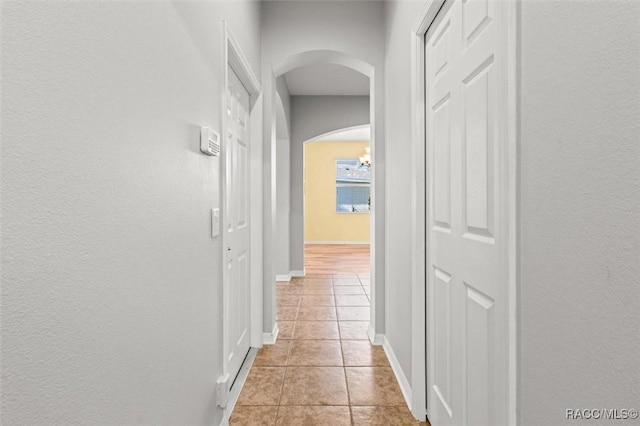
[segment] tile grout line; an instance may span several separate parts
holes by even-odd
[[[337,315],[337,297],[335,294],[335,284],[334,286],[334,297],[336,305],[336,317],[338,320],[338,332],[340,344],[343,366],[343,371],[345,383],[347,394],[347,403],[349,408],[350,424],[354,425],[352,406],[351,405],[351,400],[348,380],[347,378],[346,363],[344,355],[343,341],[341,332],[340,327],[339,319]]]
[[[280,408],[284,392],[284,388],[286,380],[288,368],[289,360],[292,344],[292,339],[288,341],[289,342],[289,346],[285,363],[285,371],[283,377],[278,404],[276,410],[276,415],[274,425],[276,425],[279,416]],[[300,304],[301,304],[302,297],[301,295],[296,308],[296,314],[294,320],[293,328],[291,336],[293,339],[293,334],[295,331]],[[279,308],[276,304],[276,313]]]

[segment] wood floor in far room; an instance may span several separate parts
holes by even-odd
[[[370,268],[370,245],[341,245],[319,244],[307,244],[305,247],[305,270],[308,275],[327,274],[369,274]]]

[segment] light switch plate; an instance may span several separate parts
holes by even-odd
[[[211,237],[214,238],[218,236],[220,232],[220,209],[211,209]]]

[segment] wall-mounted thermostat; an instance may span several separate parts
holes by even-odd
[[[207,155],[219,157],[220,155],[220,138],[219,134],[212,129],[208,127],[201,127],[201,151]]]

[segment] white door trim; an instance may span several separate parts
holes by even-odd
[[[412,225],[413,229],[412,238],[412,369],[411,382],[412,396],[411,411],[416,418],[424,419],[428,411],[427,402],[427,333],[426,322],[427,318],[425,258],[429,255],[426,251],[426,226],[425,222],[428,198],[426,194],[427,188],[425,137],[425,35],[446,0],[425,0],[411,29],[411,56],[412,78],[411,86],[412,124],[412,155],[413,159],[412,176]],[[517,0],[503,0],[506,2],[508,26],[504,39],[507,54],[508,100],[506,115],[509,119],[505,130],[508,136],[507,152],[508,174],[507,178],[508,188],[507,210],[508,214],[508,284],[509,314],[508,318],[509,342],[508,424],[517,424],[517,338],[516,334],[517,308],[517,227],[519,216],[517,207],[518,163],[518,128],[519,124],[517,109],[518,102],[517,57]]]
[[[412,395],[411,410],[413,415],[424,422],[427,415],[426,374],[426,277],[424,260],[426,256],[426,232],[425,225],[426,211],[425,128],[425,99],[424,34],[445,0],[431,0],[424,3],[411,30],[411,55],[412,75],[411,85],[412,127],[412,219],[412,300],[412,354],[411,381]]]
[[[223,56],[221,73],[222,77],[221,135],[226,135],[228,126],[226,110],[229,80],[228,67],[232,68],[250,95],[250,126],[251,138],[250,163],[253,163],[256,155],[255,148],[261,141],[261,111],[257,107],[257,100],[261,93],[261,86],[247,59],[226,22],[222,19],[223,41]],[[249,248],[250,276],[250,341],[252,347],[262,346],[262,283],[255,279],[254,270],[261,267],[261,244],[256,244],[254,237],[256,226],[261,235],[261,223],[257,223],[254,219],[254,211],[258,206],[250,200],[256,199],[253,193],[255,189],[253,167],[250,167],[249,227],[250,231]],[[229,351],[227,340],[229,333],[229,279],[226,268],[223,268],[223,344],[222,352],[223,357],[223,377],[228,377],[229,371],[227,355]],[[221,159],[221,195],[222,229],[227,229],[228,219],[226,212],[226,181],[225,160]],[[226,232],[222,232],[222,264],[226,264],[226,248],[228,244]],[[223,155],[225,150],[223,146]]]

